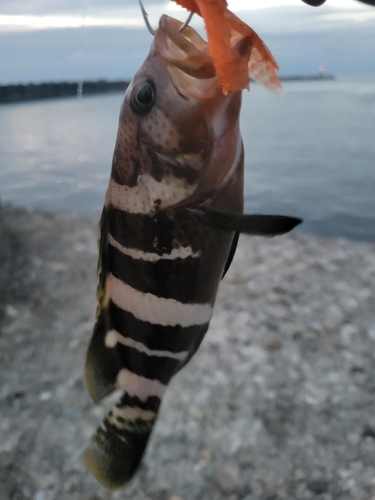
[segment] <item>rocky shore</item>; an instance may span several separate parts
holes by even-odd
[[[154,500],[305,500],[375,500],[375,243],[360,243],[295,234],[271,239],[242,237],[232,266],[221,286],[210,330],[195,358],[172,382],[164,402],[160,418],[139,474],[127,490],[111,493],[104,490],[84,469],[80,456],[85,444],[111,403],[95,407],[87,394],[82,374],[85,351],[91,335],[95,309],[97,221],[80,216],[8,208],[4,209],[4,220],[10,230],[13,250],[13,275],[5,295],[5,312],[0,331],[0,500],[107,500],[111,499]]]

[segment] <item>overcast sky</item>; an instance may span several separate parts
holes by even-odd
[[[130,78],[139,67],[147,54],[151,41],[151,36],[144,26],[137,0],[0,0],[0,84],[10,83],[70,80]],[[229,7],[257,31],[267,44],[279,62],[281,74],[316,73],[320,64],[327,67],[327,72],[339,75],[375,75],[375,9],[353,0],[328,0],[321,8],[312,8],[297,0],[229,0]],[[144,0],[152,24],[156,27],[158,19],[163,12],[184,20],[186,14],[171,1]],[[191,24],[203,33],[203,25],[196,15]]]

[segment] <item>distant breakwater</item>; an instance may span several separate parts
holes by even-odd
[[[327,80],[333,80],[335,79],[334,75],[319,73],[318,74],[308,75],[297,75],[281,76],[279,77],[280,81],[296,81]]]
[[[96,81],[72,82],[48,82],[37,84],[30,83],[28,84],[16,84],[0,86],[0,104],[12,103],[24,101],[61,98],[78,96],[77,97],[114,92],[125,92],[130,82],[123,80],[110,81],[104,80]],[[315,75],[302,75],[280,76],[280,81],[298,81],[321,80],[334,80],[334,75],[317,74]]]
[[[48,82],[37,84],[17,84],[0,86],[0,104],[12,103],[24,101],[59,98],[78,96],[78,97],[104,93],[125,91],[130,82],[121,80],[114,81],[98,80],[99,81],[75,82]]]

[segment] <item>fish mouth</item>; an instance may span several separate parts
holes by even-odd
[[[183,24],[179,21],[164,14],[160,20],[158,29],[155,35],[154,42],[154,46],[157,52],[161,55],[173,83],[180,93],[185,96],[190,96],[200,98],[212,98],[220,88],[220,86],[209,50],[207,42],[202,38],[198,34],[194,29],[188,26],[181,33],[179,30]]]

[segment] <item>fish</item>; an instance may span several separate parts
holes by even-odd
[[[91,398],[97,404],[115,391],[122,391],[119,400],[95,432],[83,454],[85,466],[101,484],[112,490],[126,486],[138,469],[157,418],[163,396],[172,377],[187,364],[197,350],[208,330],[219,284],[231,264],[240,233],[270,236],[287,233],[302,221],[293,217],[243,213],[244,149],[239,127],[241,91],[223,93],[206,43],[189,25],[181,32],[181,22],[163,14],[160,20],[149,54],[127,89],[121,109],[110,179],[100,223],[97,318],[85,362],[85,378]],[[233,32],[232,50],[235,57],[244,58],[257,75],[261,75],[252,58],[259,55],[248,38]],[[270,75],[261,76],[267,84]]]

